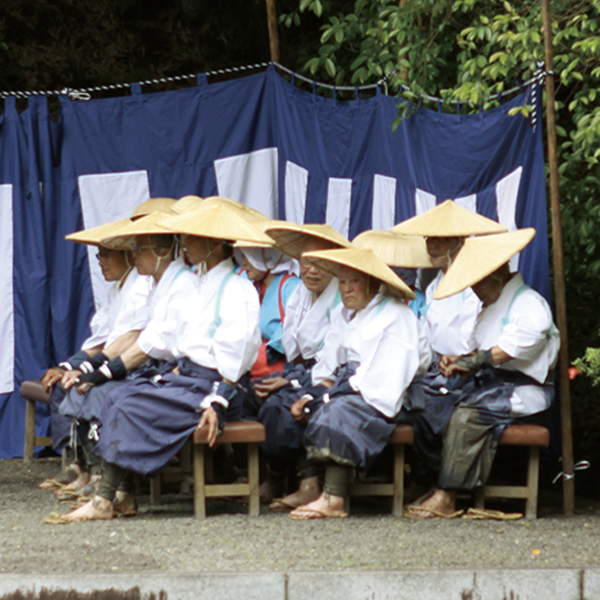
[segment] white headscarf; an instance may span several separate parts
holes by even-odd
[[[287,256],[275,248],[235,248],[234,251],[239,264],[242,254],[254,268],[262,272],[268,272],[274,275],[281,273],[289,273],[297,276],[301,275],[298,261]]]

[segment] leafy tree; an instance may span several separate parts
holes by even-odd
[[[393,94],[403,85],[410,87],[401,94],[420,105],[419,93],[442,97],[444,110],[455,110],[450,101],[461,101],[463,112],[487,109],[497,104],[497,94],[532,76],[544,55],[540,0],[515,2],[487,2],[479,0],[363,0],[340,2],[329,0],[301,0],[280,19],[285,26],[291,27],[306,15],[320,18],[321,37],[318,44],[305,47],[302,55],[303,69],[317,79],[333,79],[337,85],[360,85],[390,74],[389,82]],[[556,97],[559,173],[571,356],[584,355],[586,345],[597,344],[600,251],[600,0],[555,0],[551,3]],[[591,389],[587,379],[579,377],[573,384],[573,411],[577,456],[600,460],[600,405],[597,392]],[[586,373],[599,377],[598,352],[590,349],[587,354]],[[531,107],[525,106],[517,110],[527,116]],[[410,117],[410,111],[399,113],[399,119]],[[588,483],[598,491],[598,481]]]

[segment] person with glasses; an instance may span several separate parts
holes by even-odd
[[[81,373],[95,368],[106,360],[105,350],[110,347],[126,348],[145,326],[149,318],[148,307],[152,286],[148,278],[140,275],[133,265],[131,252],[121,248],[108,248],[102,245],[102,240],[130,222],[129,218],[69,235],[66,239],[98,247],[96,257],[105,280],[112,283],[108,290],[104,301],[94,315],[90,323],[90,335],[83,343],[80,351],[55,367],[48,369],[41,379],[46,390],[51,392],[50,402],[51,430],[54,450],[67,452],[66,471],[39,484],[40,489],[55,490],[65,493],[79,489],[88,484],[90,467],[83,453],[77,452],[76,436],[72,435],[72,419],[59,411],[67,390],[60,382],[68,380],[67,373]]]
[[[481,307],[480,299],[469,289],[455,296],[443,299],[435,299],[435,293],[446,272],[468,237],[506,232],[506,228],[492,220],[477,214],[451,200],[447,200],[434,208],[392,227],[392,233],[425,237],[427,251],[432,265],[439,270],[425,291],[425,309],[422,317],[433,354],[432,365],[422,380],[426,398],[424,410],[420,412],[414,423],[415,439],[411,451],[411,485],[407,489],[407,495],[415,497],[430,487],[435,480],[441,456],[441,435],[446,427],[458,400],[463,383],[459,376],[447,378],[438,367],[441,356],[466,354],[474,349],[474,330]]]
[[[266,232],[275,239],[275,247],[287,255],[299,260],[302,283],[296,289],[287,304],[281,339],[289,369],[282,373],[273,373],[254,382],[254,392],[263,403],[258,411],[258,420],[264,424],[266,429],[266,441],[261,447],[266,456],[268,476],[261,486],[261,497],[271,502],[270,509],[277,511],[289,510],[313,499],[320,493],[319,472],[305,458],[303,440],[305,425],[294,418],[291,411],[293,406],[311,386],[311,369],[322,346],[334,313],[341,305],[337,277],[302,258],[304,252],[345,247],[349,247],[350,243],[328,225],[282,223],[267,228]],[[288,474],[291,469],[296,469],[300,485],[297,493],[274,499],[276,495],[283,495]]]
[[[154,377],[129,380],[109,392],[102,407],[95,451],[104,461],[103,477],[94,499],[67,515],[51,515],[46,522],[55,523],[111,519],[118,514],[135,514],[136,505],[132,484],[133,474],[149,475],[157,473],[176,455],[196,428],[207,428],[209,446],[214,447],[226,421],[241,418],[243,392],[239,386],[256,359],[260,342],[258,297],[252,282],[237,276],[232,259],[232,242],[238,239],[269,244],[271,239],[235,213],[221,205],[213,205],[177,217],[157,219],[152,225],[180,236],[188,259],[199,268],[197,275],[192,275],[197,285],[184,295],[173,299],[165,309],[162,327],[154,327],[151,322],[131,348],[102,367],[98,376],[79,378],[90,383],[100,383],[101,377],[117,379],[150,357],[172,357]],[[152,235],[148,240],[136,239],[138,263],[147,252],[156,253],[156,248],[141,249],[153,240]],[[143,235],[149,228],[139,227],[128,231]],[[178,283],[176,274],[171,285]]]
[[[462,377],[464,382],[459,401],[443,434],[441,460],[436,483],[426,496],[408,507],[407,515],[418,518],[448,518],[460,516],[463,511],[456,508],[457,491],[471,492],[476,488],[485,485],[490,473],[499,440],[505,427],[515,422],[544,423],[554,397],[553,373],[560,345],[560,335],[553,322],[551,310],[546,300],[526,284],[518,271],[511,271],[509,261],[529,244],[535,235],[533,227],[507,233],[478,237],[467,240],[436,291],[435,298],[441,299],[454,296],[470,287],[483,304],[475,330],[475,346],[474,351],[460,355],[444,355],[439,362],[440,371],[446,376]],[[477,516],[504,519],[522,517],[519,513],[510,515],[478,509]]]

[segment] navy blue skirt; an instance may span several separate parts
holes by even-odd
[[[308,459],[332,461],[341,465],[364,469],[383,451],[397,423],[411,421],[411,413],[403,409],[394,419],[390,419],[365,402],[359,394],[336,395],[318,411],[307,425],[304,441]]]
[[[177,365],[182,374],[176,375],[171,372],[151,378],[128,382],[116,388],[107,395],[100,416],[99,441],[94,451],[107,461],[128,470],[145,475],[156,474],[175,456],[192,434],[200,419],[202,410],[199,406],[203,399],[211,392],[214,382],[223,380],[217,371],[196,365],[187,359],[180,359]],[[236,397],[230,403],[226,417],[228,421],[241,418],[241,399]]]

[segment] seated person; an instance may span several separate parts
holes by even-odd
[[[266,426],[267,440],[261,447],[266,454],[268,470],[267,480],[261,485],[261,497],[271,500],[278,490],[283,490],[288,469],[300,462],[299,475],[303,486],[313,487],[318,491],[317,474],[302,460],[304,452],[303,439],[304,429],[292,417],[290,408],[303,394],[306,386],[310,386],[310,370],[331,323],[333,313],[340,304],[337,277],[302,259],[301,254],[306,251],[329,249],[350,246],[349,242],[328,225],[298,225],[289,223],[277,225],[266,230],[276,241],[276,247],[299,261],[302,282],[296,289],[288,302],[282,338],[286,359],[291,368],[284,373],[274,373],[254,382],[254,393],[264,402],[258,411],[258,420]],[[270,508],[274,510],[284,510],[291,508],[280,499],[273,502]]]
[[[439,270],[436,276],[426,288],[423,318],[433,355],[431,367],[423,378],[423,386],[426,397],[425,408],[418,415],[413,425],[415,438],[411,450],[411,479],[416,489],[425,490],[435,482],[441,453],[440,436],[446,427],[458,400],[463,382],[457,375],[449,379],[443,375],[438,367],[440,356],[447,354],[466,354],[474,349],[474,330],[482,304],[470,288],[452,297],[437,300],[435,293],[445,273],[452,263],[466,239],[471,236],[505,232],[506,228],[494,221],[470,211],[451,200],[446,201],[426,212],[396,225],[391,231],[396,234],[424,237],[431,265]]]
[[[284,350],[282,341],[283,325],[289,300],[300,281],[298,264],[296,260],[285,256],[281,251],[271,247],[252,247],[246,242],[236,244],[236,258],[248,278],[255,284],[261,302],[260,317],[260,326],[262,342],[257,361],[251,371],[251,377],[255,379],[276,371],[285,370]],[[260,402],[250,397],[247,402],[246,415],[255,416]]]
[[[355,469],[365,469],[384,448],[397,423],[409,420],[422,403],[418,379],[430,365],[430,352],[425,334],[416,316],[399,298],[414,298],[410,289],[381,261],[368,249],[349,248],[305,253],[302,257],[337,274],[344,308],[335,316],[312,374],[312,382],[330,390],[320,399],[314,394],[306,394],[292,408],[292,413],[301,419],[307,408],[310,412],[304,440],[308,459],[322,463],[325,468],[324,491],[314,500],[297,508],[290,513],[293,518],[304,519],[347,516],[346,508]]]
[[[469,239],[447,272],[435,295],[438,299],[460,293],[469,286],[484,304],[475,331],[476,350],[466,355],[445,355],[440,360],[440,371],[447,377],[459,375],[466,379],[458,404],[443,435],[443,446],[438,484],[429,494],[407,509],[410,516],[425,518],[456,515],[456,490],[471,490],[485,484],[489,475],[500,435],[507,425],[522,420],[532,422],[544,420],[553,398],[552,370],[556,364],[560,343],[559,333],[554,325],[549,305],[538,293],[527,286],[518,272],[510,273],[508,260],[526,246],[536,233],[532,228],[508,233]]]
[[[92,370],[106,361],[105,348],[116,342],[127,345],[145,325],[148,319],[148,301],[153,287],[148,278],[140,275],[133,266],[131,253],[123,249],[102,247],[102,240],[129,222],[129,218],[69,235],[67,239],[99,247],[97,256],[105,281],[114,283],[108,290],[105,301],[96,312],[90,324],[91,334],[83,343],[79,352],[54,368],[48,369],[42,378],[42,383],[47,391],[51,391],[50,405],[51,415],[51,432],[54,450],[67,452],[67,471],[53,479],[46,480],[38,486],[42,489],[54,489],[75,481],[73,489],[82,486],[84,477],[79,481],[87,467],[82,453],[76,452],[71,434],[71,419],[60,413],[59,408],[67,392],[60,383],[66,372],[82,368]]]
[[[424,239],[420,236],[408,236],[380,230],[367,230],[355,237],[352,242],[353,247],[369,248],[403,280],[415,294],[416,298],[404,300],[419,319],[426,313],[426,302],[424,293],[417,286],[418,268],[429,268],[433,266],[428,253]]]
[[[183,446],[196,427],[208,427],[209,446],[213,447],[226,421],[239,419],[241,415],[241,400],[237,384],[255,361],[260,343],[258,297],[251,283],[235,275],[231,242],[238,238],[261,242],[270,239],[232,212],[219,205],[169,219],[163,218],[161,227],[181,235],[187,256],[193,264],[200,265],[200,283],[187,297],[169,306],[170,329],[153,332],[151,343],[176,357],[163,371],[150,379],[137,378],[111,390],[104,402],[100,419],[99,440],[95,450],[105,461],[102,483],[94,499],[68,515],[54,515],[47,522],[65,522],[112,519],[117,511],[131,514],[136,509],[132,486],[132,473],[147,475],[158,473]],[[126,371],[143,363],[148,358],[143,332],[137,343],[100,369],[107,377],[121,378]]]

